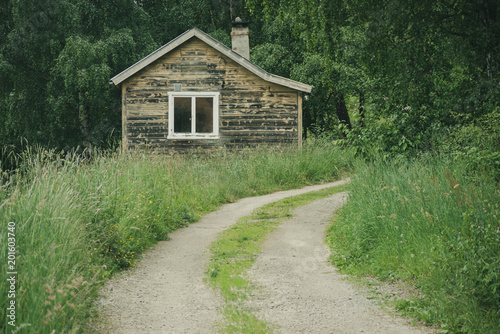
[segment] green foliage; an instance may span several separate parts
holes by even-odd
[[[499,215],[500,191],[491,177],[484,173],[470,173],[463,161],[439,156],[395,163],[375,162],[371,165],[360,165],[352,182],[349,200],[329,230],[329,243],[333,250],[333,262],[345,271],[377,276],[383,279],[402,279],[414,284],[422,295],[415,300],[399,303],[402,309],[430,324],[436,324],[451,332],[484,333],[496,333],[499,327],[500,291],[500,247],[500,224]]]
[[[458,127],[455,131],[451,132],[447,140],[443,142],[442,149],[451,154],[457,159],[466,161],[468,170],[473,171],[482,170],[492,174],[498,182],[500,179],[500,109],[498,108],[493,112],[482,116],[473,123],[462,127]]]
[[[9,5],[2,13],[9,24],[4,27],[7,36],[0,50],[0,73],[3,91],[0,95],[0,113],[3,117],[0,145],[19,146],[20,138],[26,138],[31,144],[68,149],[81,145],[86,146],[94,145],[103,146],[111,134],[120,132],[119,96],[108,85],[110,76],[136,61],[145,52],[152,51],[155,45],[148,31],[148,19],[146,13],[134,1],[111,1],[102,3],[91,0],[70,1],[60,0],[38,1],[8,1]]]
[[[246,0],[253,14],[265,17],[265,22],[286,21],[292,27],[289,40],[301,46],[290,51],[304,56],[298,57],[292,73],[300,74],[296,78],[315,86],[310,103],[305,104],[305,126],[316,133],[323,132],[337,133],[335,120],[342,124],[341,133],[347,137],[357,151],[367,149],[358,145],[364,142],[370,144],[385,155],[404,154],[433,149],[454,127],[462,125],[469,126],[498,108],[500,62],[498,48],[500,7],[497,2],[488,0],[475,3],[440,1],[421,1],[417,2],[380,0],[367,2],[352,1],[294,0]],[[350,97],[359,98],[359,112],[352,109],[347,117],[343,103]],[[354,124],[351,135],[350,119],[358,112],[361,118]],[[365,115],[372,122],[365,122]],[[390,134],[384,133],[387,126]],[[280,45],[287,46],[278,39]]]

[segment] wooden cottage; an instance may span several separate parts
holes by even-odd
[[[311,91],[311,86],[268,73],[249,61],[248,25],[243,22],[234,22],[232,31],[233,51],[197,28],[189,30],[111,79],[111,83],[120,88],[122,93],[122,103],[123,149],[141,149],[145,148],[173,153],[199,148],[210,149],[223,146],[230,148],[252,146],[263,143],[273,145],[301,145],[302,129],[302,95]]]

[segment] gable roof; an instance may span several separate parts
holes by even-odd
[[[117,86],[133,75],[182,44],[194,37],[196,37],[248,70],[266,81],[304,92],[311,93],[312,86],[296,81],[269,73],[224,45],[218,41],[197,28],[194,28],[187,31],[142,59],[122,72],[112,78],[110,82]]]

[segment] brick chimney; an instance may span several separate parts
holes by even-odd
[[[233,23],[232,21],[232,30],[231,35],[232,45],[232,49],[239,54],[249,60],[250,56],[249,37],[249,27],[248,29],[249,22],[243,22],[238,16]]]

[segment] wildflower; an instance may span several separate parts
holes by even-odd
[[[107,266],[105,265],[103,265],[103,269],[106,270],[107,268]]]

